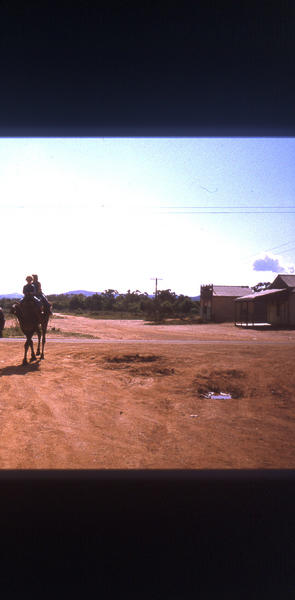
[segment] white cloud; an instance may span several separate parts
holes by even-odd
[[[265,271],[273,273],[295,273],[295,266],[286,262],[279,256],[274,255],[270,254],[264,254],[259,257],[254,261],[253,266],[253,271],[259,271],[263,272]]]

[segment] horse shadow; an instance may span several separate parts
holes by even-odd
[[[35,362],[29,363],[25,365],[19,364],[21,365],[10,365],[6,367],[0,368],[0,377],[4,376],[17,375],[25,375],[28,373],[34,372],[38,372],[40,367],[40,359]]]

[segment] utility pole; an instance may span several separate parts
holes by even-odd
[[[162,278],[151,278],[151,280],[155,280],[155,301],[157,298],[157,291],[158,293],[157,286],[158,280],[162,280]]]
[[[158,280],[160,280],[163,278],[158,278],[158,277],[156,278],[151,278],[151,280],[155,280],[155,297],[153,302],[154,310],[154,319],[157,323],[159,320],[159,308],[157,300],[157,296],[158,292],[157,286]]]

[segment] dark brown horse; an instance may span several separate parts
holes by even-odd
[[[36,356],[40,356],[41,359],[44,359],[44,349],[46,338],[46,334],[49,317],[49,313],[41,312],[41,308],[32,301],[27,301],[25,302],[12,304],[11,313],[16,315],[23,333],[26,337],[26,341],[24,346],[25,350],[23,362],[23,365],[27,364],[27,353],[30,346],[31,351],[31,357],[30,361],[36,360]],[[36,354],[35,355],[32,338],[35,333],[38,335],[38,345]],[[42,334],[42,350],[40,354],[41,336]]]

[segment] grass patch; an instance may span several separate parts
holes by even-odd
[[[154,355],[151,355],[130,354],[126,355],[111,357],[106,358],[106,361],[110,363],[121,363],[140,362],[152,362],[157,360],[162,357]]]
[[[94,311],[92,312],[78,313],[74,316],[82,316],[98,320],[140,320],[144,319],[142,314],[137,314],[125,312],[99,312]]]
[[[62,337],[75,337],[80,338],[97,339],[101,339],[97,336],[93,336],[95,335],[73,332],[63,331],[59,328],[52,327],[48,329],[47,334],[52,333],[55,335],[59,335]]]
[[[58,328],[52,327],[47,330],[47,334],[52,333],[55,335],[58,335],[62,337],[73,337],[80,338],[101,339],[96,336],[90,334],[86,334],[75,332],[65,332]],[[25,337],[20,327],[18,326],[11,326],[3,329],[3,338],[18,337]],[[34,337],[38,334],[34,334],[33,338]]]
[[[202,324],[202,322],[199,317],[194,317],[192,318],[188,318],[182,319],[178,318],[172,319],[165,319],[158,321],[151,321],[145,322],[145,325],[163,325],[168,326],[187,325],[191,325]]]
[[[16,325],[14,326],[12,326],[4,328],[3,333],[3,338],[12,337],[20,337],[24,335],[20,327],[21,326]]]
[[[70,312],[70,311],[65,312],[59,308],[59,312],[67,316],[76,316],[89,318],[99,320],[143,320],[144,318],[143,314],[141,313],[138,314],[125,312],[113,312],[93,311],[89,312],[83,311],[78,311],[80,310]],[[55,316],[54,313],[54,318],[65,318],[61,316]]]

